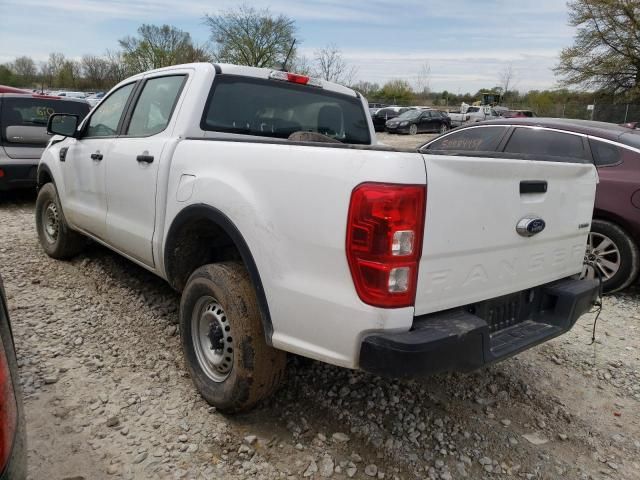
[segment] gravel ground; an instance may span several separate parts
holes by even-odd
[[[570,333],[518,356],[472,374],[439,375],[421,382],[392,381],[293,357],[290,361],[287,381],[274,397],[250,414],[228,417],[217,413],[198,396],[185,371],[176,329],[178,297],[163,281],[104,248],[94,245],[69,263],[51,260],[38,247],[34,225],[34,197],[14,194],[0,202],[0,271],[5,281],[20,365],[27,415],[30,478],[60,480],[135,478],[235,479],[246,478],[477,479],[481,478],[574,479],[639,479],[640,463],[640,290],[638,286],[605,299],[595,345],[589,346],[594,314],[585,314]]]

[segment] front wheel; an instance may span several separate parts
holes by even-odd
[[[182,345],[187,367],[195,386],[206,401],[223,412],[234,413],[248,410],[275,391],[285,373],[286,353],[266,345],[260,314],[254,289],[244,266],[234,262],[203,265],[191,275],[183,292],[180,307],[180,328]]]
[[[411,126],[410,124],[409,133],[411,135],[416,135],[418,130],[416,124],[412,124]]]
[[[85,245],[86,239],[83,235],[70,229],[65,219],[55,187],[53,183],[48,183],[41,187],[38,193],[35,210],[36,220],[36,227],[39,241],[43,249],[50,257],[58,259],[66,259],[77,255]]]
[[[593,220],[591,230],[589,234],[584,260],[583,277],[593,279],[601,278],[603,283],[603,291],[609,293],[621,290],[630,285],[636,278],[640,270],[640,258],[637,246],[633,240],[625,231],[615,224],[604,220]]]

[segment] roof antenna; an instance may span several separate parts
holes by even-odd
[[[286,65],[289,59],[295,45],[296,41],[296,39],[295,38],[292,42],[291,46],[284,61],[282,65],[281,71],[287,71]]]

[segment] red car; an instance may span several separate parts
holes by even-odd
[[[23,480],[26,476],[26,444],[24,415],[18,380],[18,369],[12,335],[2,282],[0,277],[0,480]]]
[[[597,188],[593,219],[588,243],[586,247],[584,275],[591,278],[602,278],[604,291],[611,292],[625,288],[637,279],[640,267],[640,131],[609,123],[579,120],[544,118],[513,118],[476,123],[466,127],[458,128],[427,143],[420,149],[425,153],[458,153],[471,157],[480,152],[494,152],[506,159],[523,160],[563,161],[593,163],[597,168],[600,180]]]

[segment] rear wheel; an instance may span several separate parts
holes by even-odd
[[[66,259],[75,256],[82,250],[86,243],[86,237],[70,229],[65,219],[59,200],[56,189],[53,183],[47,183],[39,190],[35,208],[36,222],[36,226],[40,244],[44,250],[50,257],[58,259]]]
[[[286,363],[286,353],[266,345],[259,309],[254,290],[245,268],[241,264],[230,262],[202,266],[191,275],[183,292],[180,309],[181,340],[188,370],[197,389],[207,402],[224,412],[231,413],[249,410],[276,389],[283,377]]]
[[[416,124],[411,124],[409,128],[409,134],[412,135],[416,135],[418,130]]]
[[[443,134],[447,132],[448,130],[448,126],[444,123],[443,122],[439,130],[440,134]]]
[[[603,291],[610,293],[624,289],[632,283],[636,278],[640,269],[640,258],[637,246],[633,240],[625,231],[615,224],[608,221],[593,219],[584,259],[583,277],[594,279],[601,277],[603,282]]]

